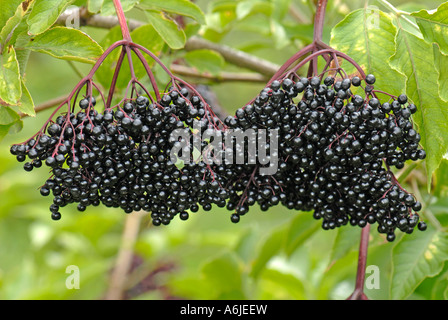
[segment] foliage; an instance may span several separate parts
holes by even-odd
[[[98,299],[104,297],[122,240],[121,236],[126,216],[115,209],[93,208],[81,214],[69,206],[60,222],[51,221],[47,212],[48,204],[36,189],[47,177],[45,172],[26,173],[8,153],[9,145],[23,140],[37,131],[51,111],[35,112],[35,105],[69,92],[80,77],[111,43],[121,38],[120,28],[101,30],[85,26],[78,30],[55,24],[58,18],[70,5],[85,6],[91,14],[114,15],[113,1],[93,0],[44,0],[12,1],[0,0],[0,140],[0,240],[4,247],[0,251],[0,299]],[[420,109],[413,119],[417,123],[428,158],[410,169],[406,167],[396,174],[405,187],[423,201],[422,217],[429,225],[427,232],[403,235],[390,244],[380,234],[372,233],[367,264],[379,266],[381,287],[364,291],[371,299],[448,299],[448,293],[448,195],[447,191],[448,159],[448,90],[446,85],[448,53],[448,2],[416,1],[414,5],[403,1],[393,1],[394,7],[386,1],[378,0],[365,5],[364,1],[329,1],[323,40],[353,58],[369,72],[376,74],[379,85],[394,94],[406,93]],[[351,227],[324,232],[309,213],[278,208],[268,212],[254,210],[237,225],[230,224],[224,210],[214,207],[211,212],[198,212],[187,222],[173,222],[169,227],[149,228],[149,219],[144,219],[135,247],[135,260],[126,297],[136,299],[162,299],[170,297],[193,299],[345,299],[353,289],[360,229]],[[209,73],[218,79],[223,72],[247,72],[212,49],[184,50],[187,41],[194,36],[229,46],[280,65],[293,54],[313,40],[312,18],[315,8],[312,0],[220,0],[191,2],[186,0],[121,0],[127,16],[145,22],[131,33],[133,40],[147,47],[169,65],[174,62],[186,65],[201,73]],[[231,113],[259,93],[263,83],[224,83],[202,80],[214,92],[224,109]],[[96,74],[96,79],[105,88],[109,86],[117,55],[106,60]],[[77,265],[81,271],[81,290],[66,289],[66,266]],[[130,71],[124,67],[117,81],[118,90],[125,90]],[[155,69],[156,79],[164,84],[163,73]],[[151,291],[141,289],[142,284],[153,284]],[[144,70],[135,69],[137,76],[144,74]]]

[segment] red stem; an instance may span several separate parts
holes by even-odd
[[[127,41],[131,41],[131,38],[129,30],[127,25],[126,20],[122,7],[120,0],[113,0],[114,6],[116,10],[117,15],[121,29],[123,37],[123,39]]]
[[[368,245],[369,242],[370,224],[367,224],[362,230],[361,234],[361,238],[359,250],[358,262],[358,266],[356,279],[355,288],[354,292],[346,300],[368,300],[367,296],[363,292],[364,288],[367,257]]]
[[[318,41],[322,40],[323,30],[325,18],[325,13],[327,4],[327,0],[320,0],[318,4],[317,5],[314,23],[314,32],[313,37],[314,41]]]
[[[111,103],[119,73],[122,63],[124,59],[124,55],[126,54],[126,51],[124,47],[123,47],[118,60],[116,66],[112,80],[109,91],[107,101],[105,105],[106,110],[107,109],[110,108]]]

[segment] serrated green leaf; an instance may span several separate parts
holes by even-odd
[[[87,5],[88,11],[92,13],[97,13],[102,9],[103,3],[104,0],[88,0]]]
[[[167,18],[162,14],[158,12],[154,11],[146,11],[147,18],[151,24],[161,37],[168,45],[171,49],[180,49],[184,47],[186,41],[186,37],[184,31],[178,27],[175,22]]]
[[[104,15],[115,15],[116,11],[114,6],[113,1],[109,0],[108,1],[104,1],[101,10],[101,14]],[[136,6],[139,2],[139,0],[121,0],[121,4],[124,12],[126,12],[130,10]]]
[[[377,79],[374,87],[397,96],[405,92],[405,77],[395,70],[390,67],[388,63],[391,53],[395,52],[395,41],[396,29],[389,16],[380,11],[364,8],[352,12],[332,29],[330,43],[334,48],[346,54],[356,61],[363,69],[367,73],[375,74]],[[348,63],[341,63],[347,73],[353,73],[357,70]]]
[[[435,66],[437,70],[438,74],[439,95],[444,101],[448,101],[448,56],[443,54],[440,50],[439,46],[437,44],[433,44],[434,60]]]
[[[14,48],[11,46],[7,48],[4,48],[3,52],[0,56],[0,99],[7,104],[12,105],[16,105],[21,97],[21,80],[19,66]]]
[[[288,228],[286,232],[284,247],[286,254],[289,256],[312,235],[320,228],[320,222],[313,218],[312,214],[305,212],[299,212],[289,224]]]
[[[361,228],[348,226],[346,227],[338,228],[336,236],[334,241],[330,259],[330,264],[340,259],[345,256],[354,249],[358,247],[361,230]]]
[[[30,116],[35,116],[36,114],[34,108],[34,103],[30,93],[29,92],[22,79],[22,96],[18,105],[19,110],[23,113]]]
[[[432,173],[437,169],[442,158],[447,151],[448,147],[448,103],[443,101],[439,96],[438,89],[438,75],[434,63],[432,45],[404,30],[400,29],[396,37],[396,53],[391,57],[390,62],[392,67],[406,76],[406,92],[411,101],[417,105],[418,111],[414,114],[413,119],[418,126],[419,132],[422,138],[421,142],[427,154],[426,165],[429,186],[431,182]]]
[[[15,13],[11,18],[7,20],[6,24],[2,27],[0,34],[0,38],[1,46],[5,46],[12,37],[13,34],[15,30],[22,21],[23,17],[25,16],[29,9],[32,5],[34,1],[35,0],[28,0],[30,1],[25,1],[20,4],[17,8]]]
[[[15,111],[8,107],[0,107],[0,125],[10,125],[15,122],[21,119],[20,118],[20,117]]]
[[[286,226],[282,226],[274,230],[270,234],[257,249],[257,253],[254,259],[251,264],[250,276],[257,278],[271,258],[282,250],[283,243],[285,238]]]
[[[189,17],[195,20],[201,24],[205,24],[205,16],[201,9],[197,5],[192,2],[188,0],[141,0],[139,6],[140,7],[146,10],[159,11],[163,11]]]
[[[444,262],[448,260],[448,233],[434,230],[436,229],[429,228],[423,232],[418,231],[410,235],[407,235],[401,239],[393,249],[393,272],[391,284],[391,299],[398,300],[406,299],[425,278],[437,275],[443,268]]]
[[[37,35],[42,33],[49,29],[57,20],[60,15],[74,0],[36,0],[30,15],[28,17],[27,22],[29,26],[28,34],[33,35]]]
[[[221,70],[225,63],[224,59],[218,52],[211,50],[205,49],[196,50],[187,52],[184,57],[188,64],[195,68],[200,72],[208,72],[216,76]]]
[[[63,27],[54,27],[39,35],[32,38],[27,42],[22,44],[24,48],[39,52],[45,53],[59,59],[70,60],[88,63],[94,63],[96,60],[103,52],[102,48],[91,38],[86,34],[79,30]]]
[[[414,17],[422,33],[425,40],[431,43],[435,42],[440,46],[440,50],[446,55],[448,55],[448,1],[439,6],[435,12],[430,13],[426,10],[421,10],[421,11],[412,13],[411,16]]]

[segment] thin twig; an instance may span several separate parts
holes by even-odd
[[[194,78],[200,79],[209,80],[213,82],[256,82],[265,83],[268,79],[264,76],[260,74],[256,73],[247,73],[225,72],[221,72],[215,75],[214,74],[199,72],[193,68],[177,64],[171,64],[170,68],[172,72],[178,75]]]
[[[50,100],[36,106],[34,110],[35,110],[36,113],[46,110],[59,105],[64,102],[67,98],[67,95],[65,95]],[[20,117],[23,118],[30,116],[28,115],[23,113],[19,113]]]

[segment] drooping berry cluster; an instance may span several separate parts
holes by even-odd
[[[50,207],[54,221],[61,219],[60,208],[72,203],[78,203],[78,211],[84,211],[88,205],[96,205],[102,204],[108,207],[120,207],[127,213],[140,210],[150,211],[155,225],[168,224],[177,214],[183,220],[188,218],[187,209],[194,212],[199,209],[198,202],[206,209],[211,209],[211,203],[225,204],[226,192],[220,187],[211,170],[202,162],[198,161],[184,166],[180,169],[171,161],[170,152],[176,141],[171,138],[171,133],[176,129],[192,130],[193,121],[198,120],[202,128],[223,126],[200,96],[194,95],[188,99],[189,91],[185,88],[179,90],[172,89],[157,102],[151,103],[147,97],[140,95],[135,99],[126,101],[115,109],[107,108],[101,113],[95,109],[96,100],[92,97],[83,98],[79,103],[80,112],[61,115],[53,122],[48,123],[45,132],[40,132],[33,138],[22,144],[13,145],[10,150],[20,163],[28,160],[24,165],[25,170],[30,171],[45,164],[51,168],[52,175],[39,190],[43,196],[53,195],[53,203]]]
[[[416,111],[416,106],[408,101],[406,95],[390,96],[389,101],[381,103],[373,86],[376,78],[370,74],[362,81],[359,77],[339,79],[328,77],[322,81],[320,77],[302,78],[295,81],[287,78],[282,81],[274,81],[267,87],[249,104],[237,111],[235,117],[230,117],[224,122],[232,128],[276,128],[280,131],[278,169],[275,175],[266,177],[251,175],[249,170],[241,180],[238,190],[245,190],[240,196],[236,196],[229,201],[228,208],[237,208],[237,213],[244,214],[252,204],[259,203],[263,211],[280,203],[288,208],[298,210],[314,210],[314,217],[322,220],[322,228],[331,229],[348,224],[364,227],[368,223],[378,223],[378,232],[387,234],[387,241],[395,240],[395,229],[411,233],[417,224],[420,230],[425,230],[426,226],[417,213],[421,208],[421,203],[400,186],[389,167],[402,168],[407,160],[425,159],[427,153],[419,147],[420,136],[414,128],[410,118]]]

